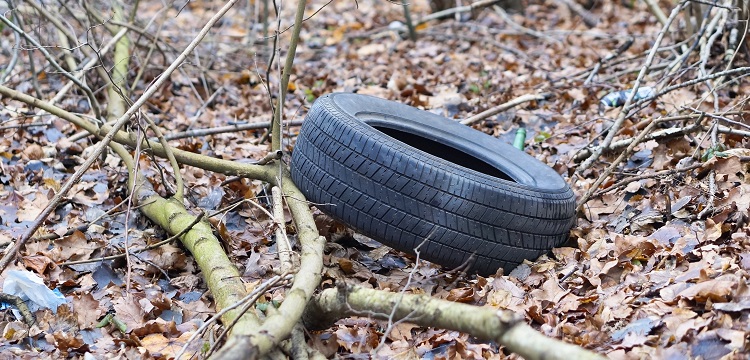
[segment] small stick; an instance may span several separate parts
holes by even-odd
[[[723,126],[719,126],[717,131],[720,133],[724,134],[728,134],[741,136],[746,137],[750,137],[750,132],[746,131],[739,130]]]
[[[14,46],[13,49],[10,61],[8,63],[3,69],[0,73],[0,84],[5,83],[7,77],[12,71],[18,61],[19,56],[19,52],[20,46]],[[13,32],[14,36],[14,40],[16,44],[20,44],[20,36],[17,32]]]
[[[184,132],[166,135],[165,139],[170,140],[174,140],[191,137],[202,137],[210,135],[233,132],[252,130],[266,129],[270,126],[271,122],[262,122],[258,123],[250,122],[252,123],[232,125],[210,128],[189,130]],[[303,121],[301,120],[297,120],[293,121],[285,121],[283,126],[290,127],[302,125]]]
[[[541,39],[547,42],[558,44],[562,45],[562,42],[543,33],[522,26],[513,21],[504,9],[496,5],[493,5],[493,8],[498,15],[505,21],[508,26],[524,34],[537,38]]]
[[[276,244],[281,265],[281,270],[284,272],[292,272],[294,268],[293,260],[291,255],[293,250],[286,233],[286,224],[285,220],[282,195],[281,190],[277,185],[271,188],[273,203],[273,219],[276,226],[275,234]]]
[[[623,187],[632,182],[653,178],[666,176],[674,174],[681,172],[685,172],[697,169],[703,167],[706,163],[700,163],[692,165],[682,168],[677,168],[660,171],[652,173],[635,176],[628,177],[623,179],[612,185],[604,189],[599,190],[594,193],[592,197],[597,197],[603,194],[616,189]]]
[[[461,6],[440,11],[431,14],[423,17],[414,25],[417,26],[423,24],[430,21],[445,18],[458,13],[469,12],[475,9],[492,5],[500,1],[501,0],[481,0],[466,6]]]
[[[276,150],[278,151],[274,151],[270,152],[263,158],[252,164],[259,165],[265,165],[275,160],[279,160],[283,156],[283,152],[280,150]]]
[[[544,100],[551,96],[551,93],[543,93],[539,94],[526,94],[518,97],[505,103],[489,109],[465,119],[461,121],[461,124],[470,125],[494,115],[498,114],[523,103],[533,101]]]
[[[2,293],[0,291],[0,300],[4,303],[12,304],[17,308],[21,315],[27,325],[31,326],[35,324],[35,320],[33,314],[28,307],[28,306],[20,297],[13,295]]]
[[[129,253],[133,255],[153,249],[172,242],[189,231],[199,222],[204,218],[205,214],[202,210],[189,225],[176,234],[164,240],[147,246],[143,248],[137,249],[130,251],[126,249],[126,252],[114,255],[91,259],[66,262],[59,264],[61,266],[67,266],[104,261],[125,257]]]
[[[417,38],[415,27],[412,21],[408,2],[406,1],[402,1],[403,11],[404,9],[404,15],[409,34],[410,40],[414,42],[418,39]]]
[[[192,121],[196,120],[202,113],[216,98],[224,89],[224,86],[222,85],[211,95],[195,113],[190,119]]]
[[[705,113],[705,116],[730,124],[750,129],[750,125],[743,123],[738,121],[732,120],[724,116],[709,113]],[[690,107],[686,107],[689,109],[696,112],[696,113],[700,113],[701,111],[697,109]]]
[[[4,130],[13,129],[17,129],[35,127],[46,127],[51,125],[49,123],[39,122],[34,122],[34,123],[11,125],[0,126],[0,131]]]
[[[655,0],[644,0],[653,14],[654,14],[659,22],[664,26],[669,22],[669,20],[666,15],[663,11],[658,4],[659,3]]]
[[[587,78],[584,82],[584,86],[590,84],[593,79],[598,73],[602,66],[606,63],[619,56],[630,48],[634,42],[634,38],[630,37],[621,45],[613,52],[609,54],[605,57],[599,59],[595,65],[591,72]]]
[[[703,218],[706,214],[714,210],[714,205],[716,189],[716,171],[712,168],[709,174],[709,188],[708,192],[709,198],[708,198],[706,207],[697,215],[699,219]],[[718,127],[718,120],[715,119],[711,131],[711,142],[714,149],[718,146],[718,137],[717,133]]]
[[[563,3],[572,11],[581,17],[585,25],[586,25],[590,28],[596,27],[598,25],[599,19],[592,13],[585,9],[578,3],[572,0],[559,0]]]

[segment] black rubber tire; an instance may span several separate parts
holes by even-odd
[[[291,160],[291,178],[308,199],[317,204],[319,209],[368,236],[396,249],[413,254],[419,245],[420,258],[452,268],[469,264],[470,270],[485,275],[493,275],[500,266],[508,272],[526,259],[534,259],[566,241],[575,216],[575,198],[570,188],[554,170],[532,157],[495,138],[446,118],[401,104],[364,95],[337,93],[321,97],[314,103],[301,128]]]

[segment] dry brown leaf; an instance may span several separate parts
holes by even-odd
[[[123,296],[113,300],[115,315],[118,319],[127,325],[127,333],[135,329],[142,327],[145,322],[145,313],[135,296]]]
[[[726,274],[717,278],[695,284],[680,292],[678,296],[699,302],[704,303],[709,300],[720,303],[727,302],[731,293],[736,286],[738,280],[736,276],[732,274]]]

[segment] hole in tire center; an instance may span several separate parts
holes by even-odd
[[[509,181],[515,182],[516,181],[500,170],[484,161],[467,153],[442,143],[410,133],[385,127],[377,126],[372,126],[376,129],[393,138],[413,147],[432,155],[455,164],[477,171],[481,173]]]

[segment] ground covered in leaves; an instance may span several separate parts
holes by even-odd
[[[318,228],[328,239],[323,287],[345,280],[368,287],[427,294],[450,300],[514,310],[543,333],[618,359],[748,358],[750,319],[750,250],[747,116],[744,112],[750,87],[744,72],[729,74],[723,83],[699,82],[670,91],[632,111],[614,141],[633,139],[650,123],[661,118],[653,133],[699,125],[676,135],[643,139],[614,169],[581,210],[568,244],[507,274],[486,278],[458,274],[378,245],[318,213]],[[519,127],[528,129],[526,151],[559,171],[581,198],[626,147],[607,152],[583,172],[576,157],[583,148],[599,145],[622,108],[601,105],[603,95],[632,87],[662,26],[644,3],[605,0],[586,4],[599,23],[590,28],[563,2],[529,1],[523,15],[511,15],[489,6],[417,25],[417,42],[408,40],[401,4],[374,0],[310,2],[288,92],[285,120],[301,120],[318,95],[339,91],[373,95],[412,105],[459,120],[526,94],[548,94],[546,100],[532,101],[474,123],[474,127],[510,143]],[[174,356],[201,324],[215,313],[212,298],[189,254],[175,242],[114,259],[101,259],[164,240],[168,237],[128,205],[125,170],[112,153],[83,178],[2,278],[7,281],[9,271],[33,272],[64,295],[67,304],[56,313],[42,309],[31,327],[5,311],[1,324],[0,357],[82,357],[167,358]],[[294,4],[281,1],[278,20],[271,9],[270,35],[277,29],[284,31],[278,39],[263,36],[260,2],[240,2],[144,109],[170,136],[192,129],[271,121],[271,100],[278,92],[279,64],[286,53]],[[2,99],[0,151],[0,244],[4,247],[19,238],[91,149],[91,140],[71,141],[75,127],[50,116],[32,117],[38,112],[19,102]],[[279,266],[263,185],[188,167],[182,169],[191,206],[210,212],[221,210],[211,221],[250,288],[271,276]],[[513,358],[498,345],[450,331],[350,317],[325,331],[307,334],[309,343],[327,356],[403,358]],[[161,2],[142,1],[134,25],[147,31],[129,33],[135,46],[128,82],[136,94],[156,78],[222,4],[218,1],[195,1],[163,7]],[[732,14],[712,30],[719,35],[707,47],[688,31],[683,14],[672,23],[641,85],[661,89],[748,64],[745,47],[733,55],[729,42]],[[20,52],[20,63],[8,74],[5,85],[49,101],[66,82],[31,46],[19,43],[7,26],[2,30],[0,63],[7,64],[14,51]],[[269,148],[263,130],[233,132],[171,140],[181,149],[242,161],[262,159]],[[96,20],[77,7],[69,10],[81,17],[72,27],[80,39],[100,47],[112,37]],[[58,45],[58,38],[36,10],[21,7],[26,29],[44,45]],[[141,168],[164,194],[165,162],[142,156]],[[73,92],[58,103],[70,112],[91,114],[85,95]],[[415,22],[431,12],[426,1],[410,2]],[[261,298],[259,308],[283,299],[283,289],[274,289]],[[287,150],[292,150],[297,127],[286,127]],[[704,17],[710,21],[719,11],[737,12],[716,6]],[[190,352],[199,352],[207,338],[188,345]],[[92,69],[88,81],[95,85],[103,80]],[[112,66],[109,54],[102,54],[105,69]],[[667,15],[674,3],[660,3]],[[98,9],[108,22],[108,7]],[[28,63],[29,52],[34,60],[34,74]]]

